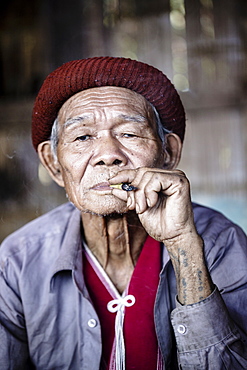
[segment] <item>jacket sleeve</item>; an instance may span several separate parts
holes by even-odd
[[[186,306],[182,306],[177,301],[177,307],[171,312],[171,318],[177,344],[178,361],[181,369],[208,369],[212,370],[225,369],[247,369],[247,246],[246,237],[242,230],[232,224],[224,229],[215,238],[214,235],[204,237],[205,251],[205,256],[209,271],[216,287],[213,293],[206,299],[198,303]]]
[[[232,322],[227,309],[223,301],[217,288],[216,288],[212,295],[202,302],[188,306],[181,306],[172,311],[172,323],[177,343],[178,361],[181,369],[208,369],[212,370],[227,369],[247,369],[247,349],[246,336],[242,336],[236,325]]]
[[[6,280],[3,267],[6,267],[1,260],[0,273],[0,370],[31,369],[31,365],[29,365],[29,359],[27,339],[24,316],[23,316],[21,300],[17,292],[16,287],[9,286]]]

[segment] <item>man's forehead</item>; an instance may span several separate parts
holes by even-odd
[[[67,115],[72,111],[87,109],[92,110],[96,107],[109,108],[118,105],[120,109],[124,109],[128,111],[135,110],[142,112],[145,116],[151,108],[151,104],[141,95],[135,92],[125,88],[109,86],[101,87],[93,88],[81,91],[77,93],[68,99],[63,105],[60,110],[58,115],[59,119],[66,120],[68,119]]]
[[[143,124],[154,125],[155,121],[154,112],[150,103],[141,95],[128,89],[120,87],[107,86],[105,87],[100,87],[84,90],[74,95],[64,103],[59,112],[58,117],[59,124],[63,126],[63,128],[80,124],[84,121],[84,124],[91,122],[89,121],[101,120],[105,114],[109,117],[113,117],[119,121],[132,122]]]

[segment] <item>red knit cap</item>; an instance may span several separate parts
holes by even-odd
[[[105,86],[112,86],[128,88],[144,96],[149,102],[153,104],[159,113],[162,124],[169,130],[177,134],[183,142],[185,127],[185,116],[184,109],[178,94],[174,87],[167,77],[159,70],[151,66],[144,63],[129,59],[116,57],[96,57],[85,59],[72,61],[64,64],[49,75],[45,80],[39,92],[35,102],[32,117],[32,134],[33,146],[37,151],[38,144],[50,138],[52,126],[63,103],[73,95],[80,91],[90,88]]]

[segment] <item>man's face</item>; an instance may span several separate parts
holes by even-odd
[[[126,203],[112,195],[112,190],[109,186],[108,179],[123,169],[135,169],[139,167],[157,167],[162,168],[164,158],[161,141],[157,134],[156,124],[153,111],[148,102],[140,95],[127,89],[114,87],[101,87],[83,91],[73,96],[65,102],[59,112],[58,118],[59,126],[59,139],[57,151],[57,155],[64,186],[70,200],[79,210],[104,215],[114,213],[122,213],[127,211]]]

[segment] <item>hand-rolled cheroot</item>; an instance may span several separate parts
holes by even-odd
[[[121,184],[114,184],[112,185],[111,183],[110,187],[122,190],[129,191],[133,191],[138,189],[139,188],[135,187],[134,186],[127,183],[123,183]]]

